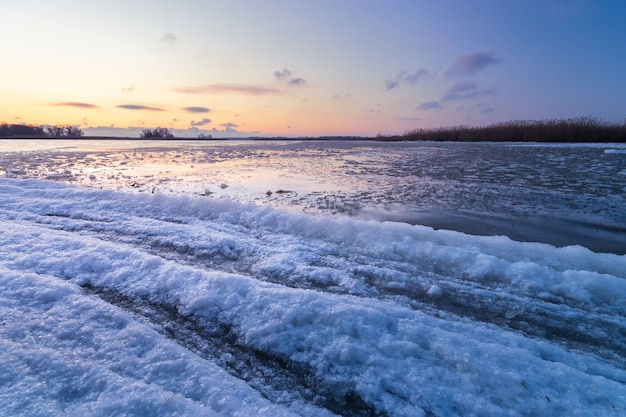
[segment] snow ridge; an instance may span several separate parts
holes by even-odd
[[[432,416],[477,415],[620,415],[626,408],[626,256],[593,253],[579,246],[557,248],[544,244],[514,242],[504,237],[479,237],[392,222],[383,223],[296,215],[225,200],[93,190],[35,180],[0,179],[0,315],[0,343],[5,355],[1,358],[0,405],[12,415],[347,415]]]

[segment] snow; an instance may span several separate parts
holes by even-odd
[[[477,236],[403,223],[314,216],[224,199],[163,193],[142,193],[86,188],[60,182],[0,177],[0,383],[0,414],[23,416],[74,415],[330,416],[335,415],[443,416],[619,416],[626,408],[626,256],[594,252],[581,246],[555,247],[544,243],[516,242],[504,236]]]

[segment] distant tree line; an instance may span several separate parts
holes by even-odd
[[[2,123],[0,126],[0,137],[6,137],[29,138],[33,137],[50,138],[74,138],[83,136],[83,131],[78,126],[68,125],[46,125],[12,124]]]
[[[14,124],[0,123],[0,138],[74,138],[83,137],[84,133],[80,127],[73,125],[43,125],[21,124]],[[143,129],[140,138],[147,139],[174,139],[175,137],[170,129],[157,127],[153,129]],[[211,138],[210,134],[209,136],[203,136],[202,139]]]
[[[390,141],[396,140],[417,141],[450,141],[473,142],[485,141],[490,142],[500,141],[509,142],[626,142],[626,119],[623,125],[603,121],[593,117],[578,117],[580,118],[519,121],[510,121],[482,127],[457,126],[428,129],[417,129],[409,131],[403,135],[395,136],[378,136],[377,140]]]

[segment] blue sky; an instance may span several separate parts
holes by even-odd
[[[565,118],[589,115],[620,123],[626,118],[626,24],[626,2],[615,0],[549,0],[329,1],[325,0],[289,1],[110,0],[106,2],[67,0],[2,1],[3,23],[0,27],[0,49],[5,57],[0,68],[0,122],[79,124],[86,133],[136,136],[142,128],[159,126],[173,129],[179,136],[203,133],[218,136],[278,135],[294,136],[398,134],[415,128],[457,125],[483,125],[515,119]]]

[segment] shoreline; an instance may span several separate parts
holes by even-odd
[[[381,138],[361,137],[296,137],[292,138],[276,137],[252,137],[230,138],[185,138],[181,137],[165,139],[152,138],[148,139],[129,137],[92,136],[74,137],[70,138],[66,137],[61,138],[32,136],[17,137],[0,137],[0,141],[9,140],[18,140],[65,141],[69,142],[78,141],[133,141],[142,142],[146,141],[163,142],[209,142],[240,141],[282,141],[286,142],[291,141],[324,141],[328,142],[337,141],[360,141],[390,143],[404,142],[443,143],[526,143],[549,144],[599,144],[603,143],[612,144],[622,144],[626,143],[626,139],[622,140],[570,140],[566,141],[558,140],[449,140],[427,139],[413,139],[397,136]]]

